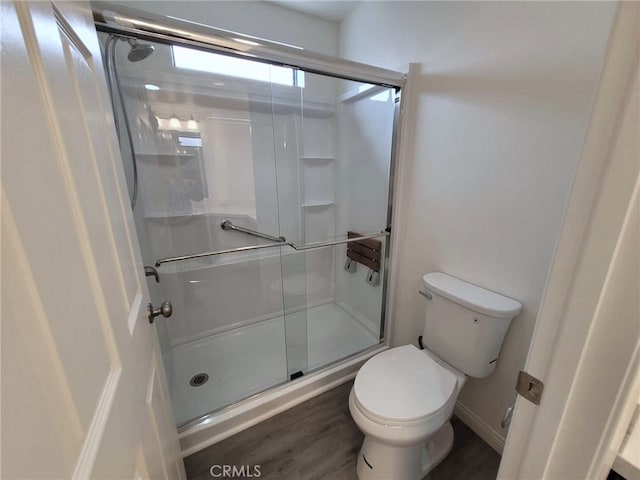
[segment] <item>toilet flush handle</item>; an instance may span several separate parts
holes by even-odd
[[[433,299],[432,298],[432,296],[430,292],[426,291],[418,290],[418,293],[423,296],[429,300]]]

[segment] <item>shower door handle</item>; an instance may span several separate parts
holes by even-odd
[[[154,322],[155,317],[162,315],[165,319],[171,316],[173,312],[172,305],[170,301],[166,301],[161,304],[160,308],[154,308],[151,303],[148,304],[147,309],[148,318],[150,323]]]

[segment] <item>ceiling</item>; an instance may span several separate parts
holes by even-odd
[[[339,22],[349,14],[360,2],[360,0],[267,0],[271,2],[286,8],[334,22]]]

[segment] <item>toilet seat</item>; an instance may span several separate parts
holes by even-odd
[[[456,392],[458,381],[454,373],[439,364],[424,352],[410,344],[385,351],[368,360],[360,369],[354,383],[354,401],[362,413],[373,421],[389,425],[399,425],[421,423],[430,421],[449,409],[451,400],[456,398]]]

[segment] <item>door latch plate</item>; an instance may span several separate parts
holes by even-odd
[[[524,371],[520,371],[518,378],[516,389],[517,393],[536,405],[540,404],[541,397],[544,387],[543,382]]]

